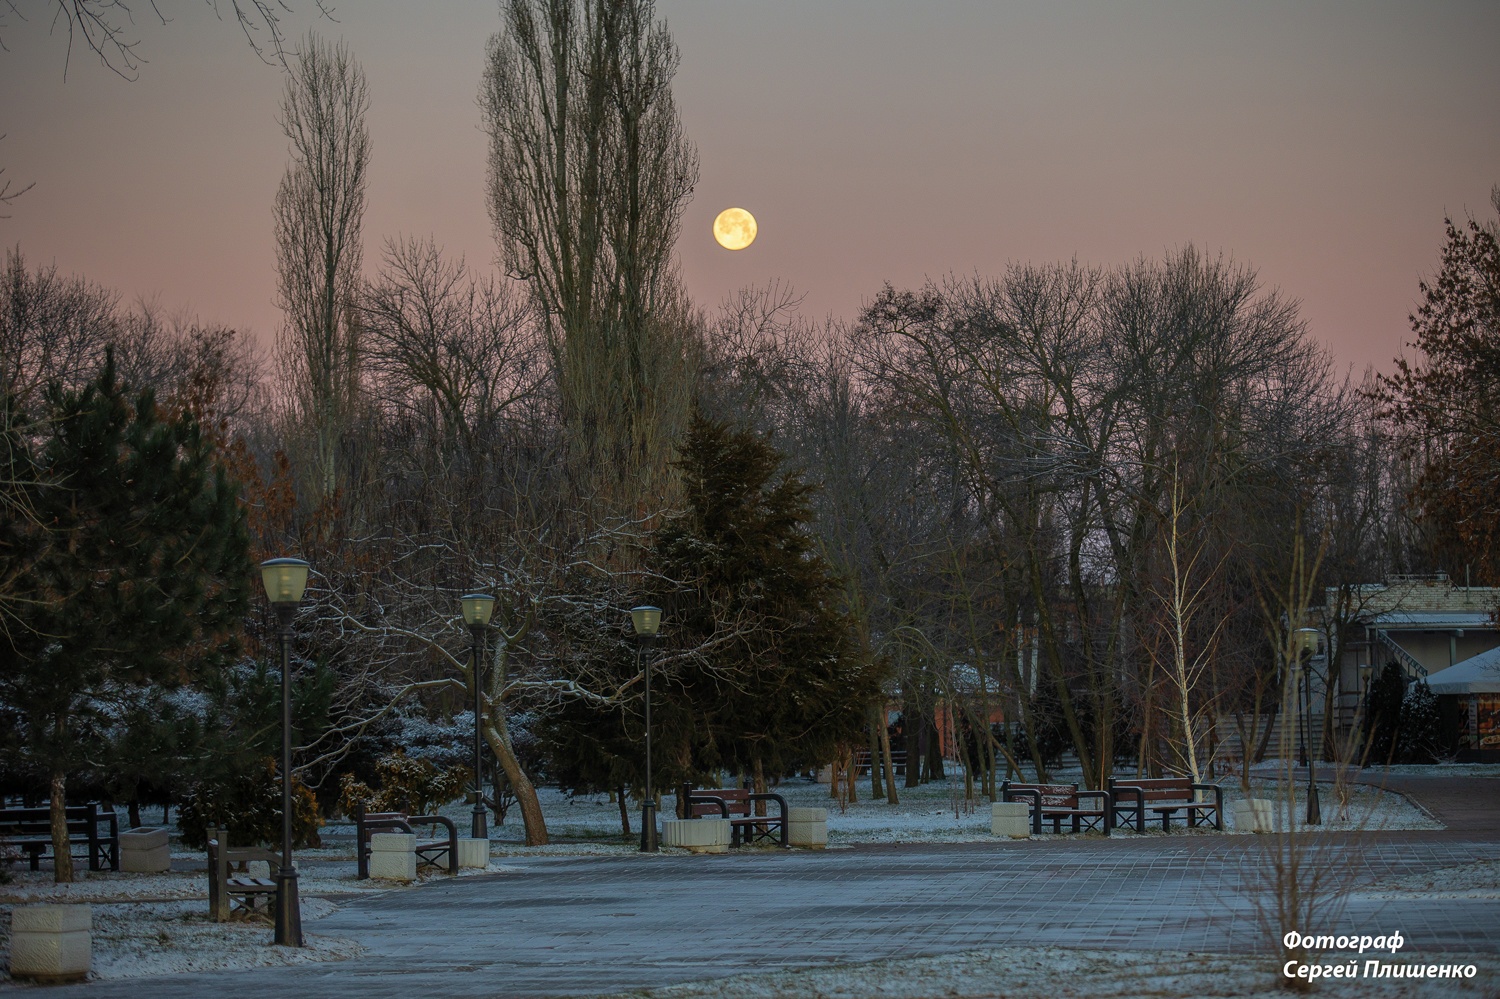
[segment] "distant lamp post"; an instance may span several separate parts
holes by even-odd
[[[644,679],[645,750],[645,798],[642,808],[641,852],[658,852],[656,812],[652,782],[651,727],[651,663],[650,646],[659,631],[661,609],[653,606],[639,606],[631,609],[632,622],[638,641],[637,649],[638,663],[643,659]]]
[[[474,800],[471,827],[471,838],[488,840],[487,823],[484,795],[481,723],[483,666],[485,646],[485,630],[491,618],[495,599],[492,595],[474,593],[461,597],[463,618],[472,635],[472,677],[474,696],[474,737],[473,746]]]
[[[1299,747],[1301,762],[1307,767],[1308,775],[1307,810],[1305,825],[1321,825],[1321,816],[1317,787],[1315,781],[1315,762],[1316,750],[1309,754],[1309,745],[1312,741],[1311,724],[1311,712],[1312,704],[1310,659],[1317,652],[1320,642],[1320,633],[1314,628],[1300,628],[1295,632],[1298,654],[1298,665],[1300,669],[1304,695],[1303,725],[1307,732],[1307,739]]]
[[[276,875],[277,893],[274,942],[278,945],[300,947],[304,945],[301,927],[298,876],[292,860],[291,727],[291,706],[289,650],[293,620],[304,593],[309,571],[309,563],[296,558],[276,558],[261,563],[262,582],[268,599],[277,613],[282,675],[282,853],[280,867]]]

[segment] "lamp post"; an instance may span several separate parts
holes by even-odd
[[[282,675],[282,852],[280,867],[276,875],[277,891],[274,944],[303,947],[297,873],[292,862],[291,711],[289,650],[292,622],[305,590],[309,567],[308,562],[293,558],[276,558],[261,563],[262,581],[267,597],[277,613]]]
[[[1312,699],[1310,682],[1311,678],[1310,659],[1319,647],[1319,632],[1312,628],[1301,628],[1296,631],[1298,654],[1298,663],[1302,673],[1304,701],[1303,724],[1307,730],[1307,741],[1299,748],[1303,763],[1308,769],[1308,780],[1306,825],[1321,825],[1320,805],[1315,780],[1315,766],[1314,759],[1316,752],[1309,754],[1308,745],[1311,741],[1311,715]]]
[[[644,659],[645,764],[645,798],[642,808],[641,852],[658,852],[656,808],[652,783],[651,730],[651,659],[649,648],[659,629],[661,610],[653,606],[639,606],[631,609],[632,622],[638,641],[637,650],[638,660]]]
[[[474,767],[474,801],[471,825],[471,838],[488,840],[487,823],[484,795],[481,724],[484,647],[484,632],[491,618],[495,598],[491,595],[474,593],[461,597],[463,618],[470,630],[473,641],[472,650],[472,677],[474,696]]]

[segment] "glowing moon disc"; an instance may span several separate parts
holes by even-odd
[[[716,218],[713,224],[713,233],[717,242],[726,249],[739,250],[746,248],[755,240],[758,230],[756,220],[748,211],[732,207],[721,212]]]

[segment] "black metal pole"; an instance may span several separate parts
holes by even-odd
[[[1308,784],[1306,825],[1321,825],[1320,807],[1315,779],[1315,751],[1311,754],[1305,754],[1305,761],[1308,768]],[[1304,668],[1304,688],[1306,692],[1306,704],[1304,714],[1307,719],[1308,743],[1312,743],[1311,718],[1312,702],[1310,668]]]
[[[1298,749],[1298,765],[1306,767],[1307,763],[1307,756],[1305,730],[1306,724],[1304,689],[1304,683],[1298,683],[1295,693],[1299,708],[1297,723]],[[1298,678],[1305,681],[1306,670],[1305,664],[1299,657],[1298,672],[1303,675]]]
[[[652,782],[651,719],[651,671],[650,636],[641,636],[638,640],[638,658],[644,659],[645,760],[646,765],[645,784],[645,799],[642,806],[641,852],[659,852],[656,819],[656,807]]]
[[[279,620],[280,644],[282,672],[282,725],[283,731],[281,769],[282,783],[282,854],[280,868],[277,873],[277,903],[274,942],[278,945],[300,947],[304,945],[300,919],[298,873],[293,866],[292,853],[291,736],[291,708],[289,646],[296,604],[277,604],[276,608]]]
[[[475,839],[488,839],[487,816],[484,800],[483,768],[481,727],[483,652],[483,626],[477,625],[471,628],[473,639],[473,668],[472,677],[474,689],[474,800],[471,835]]]

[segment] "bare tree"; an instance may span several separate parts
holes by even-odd
[[[54,26],[60,21],[67,33],[68,49],[65,65],[70,61],[75,41],[96,54],[107,69],[128,80],[136,78],[142,59],[137,50],[141,41],[135,36],[136,10],[145,12],[164,25],[170,20],[162,11],[155,0],[142,0],[138,3],[124,0],[44,0],[28,3],[23,0],[5,0],[0,6],[0,32],[7,31],[6,14],[27,21],[24,10],[28,8],[44,14],[49,12]],[[264,60],[285,63],[285,40],[282,18],[294,10],[285,0],[229,0],[228,9],[252,50]],[[216,17],[223,17],[224,9],[219,0],[203,0]],[[314,0],[315,7],[323,16],[332,18],[324,0]],[[0,36],[0,50],[4,49],[3,36]]]
[[[530,306],[507,284],[475,278],[462,260],[446,262],[433,240],[387,240],[384,266],[377,280],[368,285],[361,307],[365,356],[373,375],[382,382],[380,396],[389,404],[433,424],[445,441],[473,449],[492,432],[494,422],[524,408],[541,390],[547,374]]]
[[[0,206],[7,206],[23,195],[33,187],[35,182],[28,183],[18,188],[13,189],[13,181],[7,179],[0,182]],[[5,172],[5,167],[0,167],[0,179]],[[0,214],[0,219],[9,218],[9,215]],[[0,141],[5,138],[5,134],[0,134]]]
[[[362,231],[370,142],[364,119],[369,103],[365,75],[342,43],[331,45],[310,33],[292,68],[278,118],[291,144],[292,158],[277,192],[274,207],[279,299],[287,321],[277,341],[278,360],[291,388],[289,401],[312,437],[318,499],[330,498],[339,486],[337,455],[340,439],[352,422],[358,400],[360,347],[356,306],[361,281]]]
[[[540,307],[557,380],[575,490],[599,509],[630,514],[644,497],[660,498],[672,444],[685,426],[691,402],[692,366],[689,311],[672,266],[672,251],[697,174],[696,152],[684,135],[669,85],[677,64],[676,48],[662,23],[655,21],[653,0],[505,0],[505,31],[492,38],[480,97],[490,138],[488,203],[502,260],[511,274],[530,283]]]
[[[92,377],[103,360],[105,347],[120,334],[117,293],[81,278],[61,276],[55,265],[30,270],[19,247],[7,251],[4,271],[0,276],[0,388],[20,410],[29,407],[44,386],[56,380],[70,386]]]

